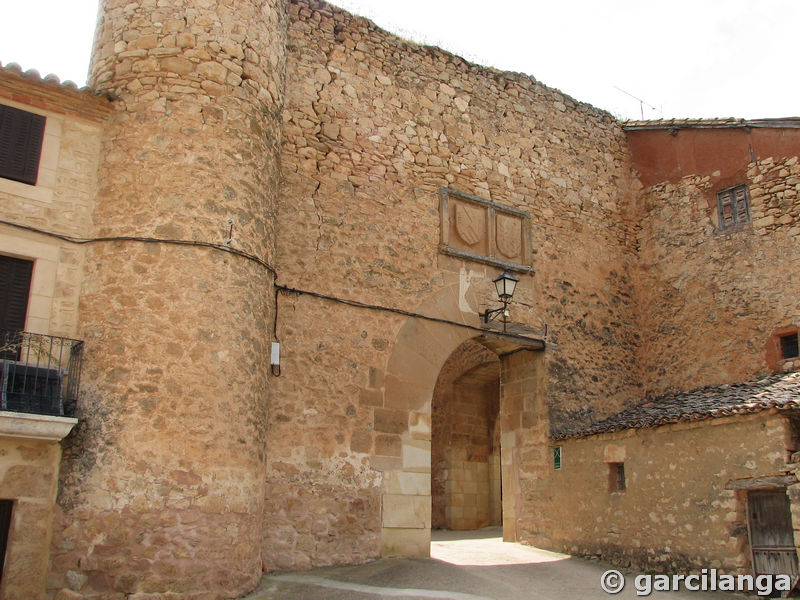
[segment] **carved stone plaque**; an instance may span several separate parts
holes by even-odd
[[[521,250],[523,246],[522,235],[522,218],[518,216],[501,213],[497,213],[495,217],[496,229],[496,245],[500,255],[505,259],[515,262],[522,262]]]
[[[455,220],[455,230],[461,240],[463,240],[468,246],[473,246],[484,238],[486,230],[486,211],[478,207],[472,206],[465,203],[454,204]]]
[[[441,197],[441,235],[440,252],[454,256],[521,272],[531,272],[529,231],[530,215],[517,208],[500,204],[447,188],[442,188],[440,193]]]

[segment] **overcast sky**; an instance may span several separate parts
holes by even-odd
[[[621,118],[730,117],[758,118],[800,116],[800,0],[402,0],[337,0],[333,3],[375,21],[378,25],[414,41],[437,45],[475,62],[507,70],[523,72],[582,101],[588,102]],[[81,85],[85,83],[98,0],[6,0],[0,25],[0,61],[38,70],[43,75],[52,73]]]

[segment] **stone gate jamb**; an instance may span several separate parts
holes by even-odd
[[[519,350],[501,357],[500,411],[498,419],[501,429],[501,450],[503,525],[503,540],[512,542],[523,541],[522,531],[525,523],[537,520],[535,503],[526,505],[525,500],[544,486],[547,473],[547,445],[549,425],[546,408],[546,371],[544,363],[544,351]]]

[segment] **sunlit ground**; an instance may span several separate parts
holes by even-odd
[[[475,531],[432,530],[431,558],[456,565],[470,566],[512,565],[546,563],[569,559],[568,555],[502,541],[502,527],[490,527]],[[480,544],[476,544],[476,540],[480,540]]]

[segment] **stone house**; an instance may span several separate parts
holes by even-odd
[[[4,345],[0,524],[8,537],[1,593],[11,598],[231,598],[253,589],[263,571],[360,562],[381,556],[427,556],[431,527],[470,528],[502,523],[504,538],[650,566],[681,569],[713,562],[728,571],[753,567],[744,506],[758,488],[779,489],[795,515],[795,430],[800,212],[800,119],[623,122],[525,76],[477,66],[436,48],[417,46],[318,0],[103,0],[94,47],[89,89],[81,90],[6,65],[0,72],[0,257]],[[502,271],[518,279],[506,324],[482,316],[499,305],[493,282]]]

